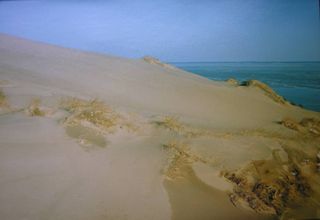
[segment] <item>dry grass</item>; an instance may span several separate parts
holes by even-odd
[[[162,121],[158,121],[157,124],[166,128],[175,132],[182,132],[185,128],[182,124],[181,122],[180,124],[178,117],[170,116],[165,116]]]
[[[230,200],[236,205],[241,204],[254,210],[259,213],[274,214],[282,218],[286,219],[298,209],[302,219],[309,216],[310,213],[304,213],[304,207],[316,207],[320,205],[320,178],[318,165],[320,161],[318,150],[316,147],[309,147],[308,150],[302,150],[291,147],[283,146],[284,151],[288,156],[287,160],[281,160],[278,152],[274,152],[272,160],[257,160],[253,161],[244,168],[234,172],[224,172],[222,175],[234,184],[233,192],[230,196]]]
[[[261,129],[241,130],[240,131],[228,132],[209,130],[205,129],[197,128],[184,124],[180,122],[178,117],[170,116],[165,116],[162,120],[158,121],[156,121],[156,124],[185,137],[190,138],[203,137],[220,138],[224,139],[235,138],[241,136],[255,136],[267,138],[282,139],[295,139],[300,138],[302,137],[289,136],[285,136],[281,134],[276,132],[272,132]]]
[[[44,116],[45,114],[45,112],[40,108],[41,100],[37,98],[36,98],[32,100],[30,104],[26,109],[27,114],[31,116]]]
[[[259,89],[263,90],[266,95],[270,97],[270,98],[276,102],[281,104],[288,105],[289,103],[283,97],[279,95],[267,85],[266,84],[261,82],[257,80],[248,80],[250,81],[245,81],[241,83],[242,86],[253,87],[259,88]]]
[[[65,99],[61,101],[61,107],[71,114],[65,119],[65,124],[70,125],[76,125],[85,122],[98,129],[109,132],[116,126],[120,116],[113,111],[110,107],[99,101],[95,99],[88,101],[80,99],[74,98],[68,98],[70,99]]]
[[[190,164],[191,162],[187,155],[180,149],[187,147],[183,145],[177,143],[173,143],[173,142],[162,146],[168,152],[168,156],[167,163],[163,170],[164,174],[166,178],[172,180],[177,178],[181,178],[183,175],[181,171],[182,167],[183,167]]]
[[[66,128],[66,131],[69,136],[77,139],[80,144],[86,147],[90,147],[93,145],[102,147],[106,146],[105,134],[106,135],[113,133],[120,129],[125,129],[129,132],[134,132],[138,131],[139,127],[132,120],[131,116],[122,114],[116,112],[110,107],[104,103],[96,99],[90,100],[86,100],[75,98],[68,98],[61,100],[60,107],[70,114],[65,118],[63,122]]]
[[[108,106],[102,102],[95,99],[93,100],[86,100],[75,98],[67,98],[60,101],[60,107],[69,113],[63,122],[65,126],[67,134],[71,137],[76,139],[79,144],[87,149],[87,150],[95,146],[101,147],[105,147],[107,143],[104,135],[115,131],[117,126],[120,119],[120,115],[116,113]]]
[[[171,179],[172,180],[178,178],[183,177],[183,172],[181,171],[183,167],[188,166],[195,162],[209,163],[208,161],[192,152],[188,146],[187,144],[181,142],[173,141],[167,144],[163,145],[163,148],[168,152],[169,156],[168,160],[167,165],[164,170],[164,173],[167,179]]]
[[[176,133],[189,138],[192,138],[202,136],[210,134],[209,133],[203,130],[194,128],[186,125],[180,122],[178,117],[172,116],[165,116],[161,121],[157,121],[156,124]]]
[[[286,127],[290,129],[294,130],[300,133],[305,134],[316,136],[320,136],[320,120],[315,118],[304,118],[299,122],[293,119],[289,118],[285,118],[279,123]]]
[[[2,107],[6,105],[7,103],[6,97],[3,91],[0,89],[0,107]]]
[[[320,120],[315,118],[305,118],[300,121],[300,125],[307,129],[310,134],[311,132],[311,134],[319,136],[320,134]]]

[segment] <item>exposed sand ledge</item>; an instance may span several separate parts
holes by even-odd
[[[292,216],[300,218],[319,218],[319,171],[320,161],[319,150],[320,114],[291,105],[261,82],[251,81],[245,86],[239,86],[234,80],[227,83],[211,81],[163,63],[151,57],[138,60],[133,60],[79,51],[43,44],[5,35],[0,36],[0,218],[9,219],[193,219],[259,219],[288,218]]]

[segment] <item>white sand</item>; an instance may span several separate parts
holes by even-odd
[[[182,211],[173,204],[186,199],[174,191],[175,185],[164,188],[163,182],[165,177],[163,170],[167,162],[168,153],[164,151],[162,145],[176,139],[187,144],[195,155],[208,160],[209,168],[198,166],[194,170],[198,177],[219,192],[219,196],[208,199],[186,188],[190,195],[195,195],[206,211],[221,210],[217,216],[227,219],[234,215],[223,215],[222,208],[216,206],[223,195],[225,205],[228,200],[225,191],[231,187],[223,187],[223,180],[217,174],[219,170],[237,168],[251,160],[269,158],[272,150],[282,148],[272,132],[277,132],[282,135],[290,135],[294,132],[276,123],[287,116],[297,120],[307,117],[320,117],[318,113],[276,103],[257,88],[236,87],[220,82],[214,82],[181,70],[139,60],[133,60],[73,50],[30,41],[2,34],[0,40],[0,87],[6,96],[11,109],[1,108],[0,115],[0,219],[69,219],[162,219],[178,218],[174,210]],[[135,121],[140,131],[134,132],[119,129],[114,133],[104,134],[108,145],[104,148],[94,147],[87,149],[80,145],[78,141],[68,136],[61,120],[67,115],[58,105],[60,99],[66,97],[76,97],[84,99],[97,98]],[[183,133],[175,132],[157,126],[154,121],[166,115],[178,116],[181,122],[202,132],[242,132],[241,135],[218,137],[211,135],[194,137],[185,137]],[[23,110],[34,98],[39,98],[44,109],[50,109],[45,117],[29,117]],[[259,218],[254,212],[240,208],[236,214],[240,219]],[[213,200],[212,209],[207,202]],[[213,216],[209,213],[202,218]]]

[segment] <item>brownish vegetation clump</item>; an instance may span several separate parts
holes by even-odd
[[[170,116],[165,116],[162,121],[157,121],[157,124],[175,132],[182,132],[185,128],[179,120],[178,117]]]
[[[173,142],[163,145],[163,148],[167,151],[168,155],[167,163],[163,170],[166,178],[172,180],[178,178],[182,176],[181,168],[187,165],[191,165],[191,161],[188,153],[184,152],[187,150],[187,145],[175,142]]]
[[[312,213],[303,213],[303,207],[316,210],[320,203],[320,180],[318,164],[320,160],[318,157],[317,148],[308,149],[308,153],[287,147],[283,147],[288,156],[288,160],[284,161],[280,160],[276,152],[271,160],[259,160],[253,161],[243,169],[235,172],[224,172],[222,175],[234,184],[234,189],[230,197],[231,202],[235,205],[241,204],[250,208],[260,213],[269,214],[274,214],[280,217],[287,217],[296,210],[300,210],[300,215],[309,217]]]
[[[293,130],[297,131],[301,133],[308,134],[316,136],[320,136],[320,120],[315,118],[304,118],[299,122],[296,121],[296,120],[289,118],[284,118],[280,123],[286,127]]]
[[[33,99],[31,103],[26,109],[28,115],[33,116],[44,116],[45,114],[45,112],[44,111],[40,109],[40,105],[41,101],[40,99]]]
[[[304,127],[311,133],[315,135],[320,135],[320,120],[315,118],[305,118],[300,121],[300,124]]]
[[[0,88],[0,108],[5,107],[3,108],[8,107],[8,102],[6,96],[2,90]]]
[[[102,102],[95,99],[93,100],[86,100],[75,98],[68,98],[61,101],[60,107],[67,111],[69,114],[64,120],[63,122],[66,127],[66,133],[71,137],[77,139],[78,143],[83,146],[86,147],[96,146],[101,147],[105,147],[107,142],[106,142],[104,134],[111,133],[115,131],[118,122],[121,117],[116,113],[108,106]]]
[[[245,81],[241,83],[241,86],[254,87],[258,88],[264,91],[264,93],[276,102],[281,104],[288,105],[289,103],[283,97],[279,95],[272,89],[267,85],[266,84],[261,82],[257,80],[248,80],[250,81]]]
[[[231,78],[225,81],[230,85],[234,86],[238,86],[239,84],[239,82],[235,79]]]
[[[131,117],[127,115],[127,117],[122,114],[116,112],[110,107],[101,101],[99,101],[96,99],[90,100],[86,100],[75,98],[66,98],[61,101],[60,106],[63,109],[68,112],[68,114],[63,121],[64,125],[65,125],[67,134],[71,137],[76,138],[78,142],[86,147],[94,145],[102,147],[106,146],[107,142],[105,138],[106,135],[111,134],[115,132],[119,129],[125,129],[128,131],[133,132],[138,131],[138,127],[135,122],[133,122]]]
[[[65,120],[65,124],[70,125],[76,125],[85,123],[103,131],[107,131],[110,132],[112,128],[116,125],[118,120],[119,120],[120,116],[113,111],[110,107],[99,101],[95,99],[89,101],[75,98],[66,99],[61,101],[61,107],[65,109],[70,114]]]
[[[192,163],[197,162],[207,163],[209,162],[192,152],[189,147],[185,143],[174,141],[170,142],[170,143],[163,145],[163,147],[167,152],[169,155],[168,161],[167,165],[164,170],[164,173],[168,179],[173,179],[181,177],[182,175],[181,169],[185,166],[191,165]]]
[[[162,120],[154,122],[159,126],[161,126],[167,129],[176,133],[184,136],[189,138],[194,137],[206,135],[209,133],[203,130],[194,128],[180,122],[179,118],[174,116],[165,116]]]

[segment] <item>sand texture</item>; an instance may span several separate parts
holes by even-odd
[[[149,56],[135,60],[68,49],[0,34],[0,219],[7,220],[29,219],[34,220],[50,219],[54,220],[157,219],[193,220],[198,219],[320,219],[320,114],[293,105],[277,94],[267,85],[256,80],[240,83],[233,79],[223,82],[215,82],[184,71]]]

